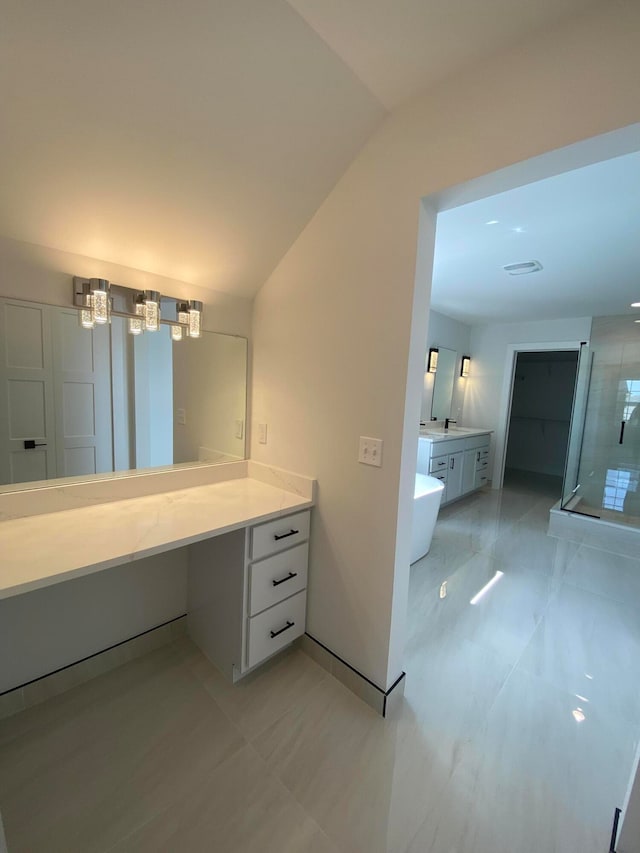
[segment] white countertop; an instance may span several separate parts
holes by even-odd
[[[446,432],[443,428],[437,429],[430,429],[427,427],[420,427],[420,437],[429,439],[436,442],[441,441],[472,437],[481,435],[490,434],[494,430],[486,429],[459,427],[450,427]]]
[[[4,521],[0,522],[0,599],[6,598],[182,546],[312,506],[313,500],[280,487],[247,477],[217,483]]]

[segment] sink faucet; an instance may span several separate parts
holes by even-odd
[[[445,425],[443,429],[448,430],[450,424],[455,424],[458,422],[457,421],[452,419],[446,418],[445,421]]]

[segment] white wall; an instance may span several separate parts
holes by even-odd
[[[638,121],[640,114],[635,88],[629,83],[640,75],[640,54],[635,33],[640,29],[640,5],[615,0],[565,25],[542,33],[444,83],[394,112],[360,153],[256,297],[254,313],[253,421],[269,424],[269,443],[261,446],[252,438],[252,456],[257,460],[317,476],[320,494],[312,528],[308,631],[383,688],[390,686],[401,670],[408,570],[412,482],[417,448],[417,427],[423,378],[431,263],[428,245],[434,238],[435,211],[422,207],[421,253],[416,270],[420,198],[520,161]],[[385,439],[383,468],[367,468],[356,462],[359,434]],[[494,419],[483,405],[477,423]],[[426,306],[414,323],[414,307]],[[465,422],[476,420],[465,410]]]
[[[429,314],[429,321],[427,339],[427,348],[436,347],[444,347],[457,352],[451,408],[451,417],[457,420],[460,425],[464,425],[464,401],[467,379],[460,377],[461,361],[462,355],[470,354],[470,341],[471,327],[461,322],[433,310]],[[420,418],[421,422],[429,422],[431,415],[431,408],[435,375],[425,372],[424,377]]]
[[[471,332],[472,374],[469,378],[465,401],[466,421],[472,425],[485,427],[495,431],[492,444],[493,452],[493,481],[496,486],[498,479],[498,472],[504,448],[508,399],[504,397],[505,381],[508,385],[512,364],[512,349],[514,344],[522,344],[535,350],[537,345],[552,343],[588,341],[592,318],[569,318],[559,320],[473,326]]]

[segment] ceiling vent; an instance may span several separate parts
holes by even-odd
[[[542,264],[536,260],[531,260],[531,261],[505,265],[503,268],[509,275],[524,275],[536,272],[542,270],[543,268]]]

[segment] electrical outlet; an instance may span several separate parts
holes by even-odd
[[[364,436],[360,436],[358,460],[360,463],[380,467],[382,466],[382,458],[383,440]]]
[[[176,409],[176,422],[182,425],[186,425],[186,410],[182,408]]]
[[[235,422],[235,437],[242,440],[244,432],[244,421],[241,419],[237,419]]]
[[[258,423],[258,442],[261,444],[267,444],[267,424],[263,423]]]

